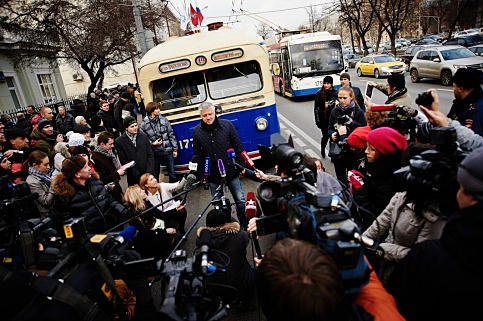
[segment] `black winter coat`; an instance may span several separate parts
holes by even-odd
[[[482,316],[481,307],[483,300],[483,293],[482,289],[483,281],[483,251],[481,239],[483,232],[483,203],[479,204],[460,210],[450,217],[444,229],[440,240],[428,240],[415,245],[404,259],[398,264],[391,277],[388,289],[393,295],[398,306],[398,310],[409,320],[481,320]]]
[[[60,114],[57,115],[55,121],[56,127],[58,131],[64,135],[68,132],[73,130],[74,126],[75,126],[75,122],[74,118],[70,113],[66,112],[65,117],[62,118]]]
[[[100,181],[97,173],[93,173],[91,178],[87,180],[84,186],[77,184],[70,180],[67,180],[64,175],[61,173],[54,177],[52,184],[53,188],[56,193],[54,200],[54,207],[57,213],[61,215],[69,215],[74,218],[81,217],[85,217],[85,224],[89,233],[101,233],[118,223],[118,218],[125,209],[123,205],[114,200],[107,192],[102,181]]]
[[[115,145],[121,165],[123,165],[133,160],[136,162],[135,166],[128,169],[127,174],[128,185],[139,184],[139,180],[142,174],[147,173],[154,173],[154,157],[150,142],[147,136],[139,130],[136,137],[136,147],[132,142],[125,132],[115,140]]]
[[[203,164],[205,157],[210,157],[211,161],[211,169],[210,182],[220,184],[221,178],[218,167],[217,160],[222,159],[226,172],[228,182],[237,177],[239,172],[235,167],[232,162],[228,160],[227,154],[227,150],[231,148],[235,150],[237,161],[240,165],[244,163],[241,154],[243,148],[236,130],[232,123],[228,120],[216,118],[215,122],[211,129],[202,122],[193,129],[193,148],[194,152],[192,161],[198,163],[198,173],[200,178],[203,172]]]
[[[241,297],[246,299],[249,293],[253,289],[254,281],[254,271],[249,264],[246,257],[247,255],[246,250],[249,240],[248,233],[240,229],[240,225],[236,222],[231,222],[214,228],[202,227],[198,231],[198,236],[203,229],[208,229],[211,233],[212,248],[223,252],[230,257],[230,263],[225,272],[217,272],[208,278],[208,282],[221,284],[230,285],[238,289]],[[218,287],[222,290],[218,293],[224,300],[229,301],[237,296],[233,292],[224,290]]]
[[[350,116],[353,120],[351,125],[347,126],[348,131],[347,136],[357,127],[366,126],[367,122],[366,121],[364,112],[360,108],[355,105],[344,108],[339,105],[337,105],[331,112],[329,120],[328,131],[329,135],[332,135],[332,133],[336,132],[334,126],[337,122],[338,118],[344,115]]]
[[[318,127],[323,130],[326,131],[328,127],[330,114],[332,110],[330,107],[326,108],[324,103],[337,99],[337,92],[333,89],[329,90],[325,92],[325,97],[323,97],[322,88],[315,94],[314,105],[314,112],[315,122]]]
[[[122,111],[124,107],[129,101],[125,101],[121,98],[120,98],[115,102],[114,107],[114,121],[116,129],[120,132],[124,132],[125,129],[123,125],[122,112]]]

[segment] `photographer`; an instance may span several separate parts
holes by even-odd
[[[125,210],[124,206],[112,199],[105,189],[103,182],[99,180],[99,176],[96,172],[91,173],[91,169],[85,156],[77,155],[63,161],[61,173],[53,178],[52,185],[56,195],[54,199],[54,206],[61,217],[55,217],[58,221],[66,219],[70,215],[75,218],[81,216],[85,218],[85,225],[89,233],[101,233],[114,225],[118,222],[119,216]]]
[[[338,93],[338,100],[339,104],[333,109],[330,115],[329,122],[328,132],[331,137],[330,156],[335,168],[337,179],[345,183],[347,182],[347,172],[349,165],[347,160],[340,145],[355,128],[366,125],[364,113],[355,103],[355,98],[353,90],[349,87],[342,87]],[[338,153],[334,152],[338,149]]]
[[[458,170],[457,177],[459,184],[459,189],[456,195],[459,209],[449,219],[439,240],[429,240],[415,245],[397,266],[392,275],[388,288],[395,298],[401,313],[409,320],[481,320],[481,303],[483,299],[483,293],[480,286],[483,282],[483,275],[481,271],[483,260],[481,253],[481,235],[483,235],[483,166],[483,148],[475,150],[462,161]]]
[[[386,99],[385,104],[393,104],[403,106],[411,106],[412,100],[405,85],[405,80],[404,75],[400,74],[390,74],[387,79],[387,84],[378,84],[375,82],[369,80],[368,85],[376,88],[387,96],[387,101]]]
[[[343,285],[336,265],[332,257],[315,245],[303,241],[286,238],[276,243],[265,255],[257,270],[256,278],[260,301],[263,311],[268,321],[309,320],[339,321],[344,320],[359,320],[361,315],[370,316],[374,321],[391,320],[404,320],[397,310],[392,296],[386,292],[374,272],[371,273],[370,280],[356,297],[352,299],[344,295]]]

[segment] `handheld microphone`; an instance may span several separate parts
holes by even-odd
[[[137,230],[134,225],[129,225],[120,232],[114,239],[120,243],[122,244],[122,243],[130,241],[134,236],[136,234]]]
[[[397,106],[394,104],[385,104],[381,105],[372,105],[370,109],[370,111],[375,112],[391,111]]]
[[[257,217],[256,197],[254,192],[248,192],[246,197],[245,214],[247,221],[247,222],[252,218]],[[262,255],[256,232],[252,232],[251,235],[252,240],[255,247],[256,254],[258,259],[262,259]]]
[[[203,166],[204,172],[203,179],[204,185],[205,183],[204,189],[207,190],[209,189],[209,178],[211,171],[211,158],[209,157],[205,157],[204,162],[204,168]]]
[[[191,160],[188,164],[188,168],[191,174],[195,174],[197,173],[198,163],[196,162],[191,162]]]
[[[223,159],[218,159],[217,162],[218,167],[219,171],[221,177],[224,178],[226,177],[226,172],[224,164],[222,160]]]
[[[200,248],[201,262],[201,268],[202,272],[204,275],[208,275],[214,272],[215,270],[214,266],[210,265],[208,261],[208,256],[210,251],[211,245],[211,240],[212,236],[210,231],[206,229],[203,229],[200,234],[199,238],[201,246]]]
[[[236,156],[235,152],[233,148],[231,148],[227,150],[227,156],[229,160],[231,160],[232,164],[236,166],[236,162],[235,158]]]
[[[250,168],[256,170],[255,165],[255,164],[246,151],[242,151],[241,154],[242,158],[244,159],[246,163],[249,167]]]

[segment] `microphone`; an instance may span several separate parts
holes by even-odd
[[[188,164],[188,168],[190,172],[190,174],[195,174],[197,173],[198,163],[196,162],[191,162],[191,160]]]
[[[206,229],[203,229],[200,234],[199,238],[199,242],[201,245],[200,249],[201,261],[201,268],[202,272],[204,275],[208,275],[214,272],[215,271],[215,267],[208,262],[208,257],[212,244],[211,240],[212,236],[210,231]]]
[[[197,178],[195,174],[191,173],[185,176],[187,177],[183,177],[179,184],[177,188],[177,192],[186,191],[193,187],[195,187],[201,182],[197,182]]]
[[[101,245],[103,249],[103,252],[109,255],[113,254],[117,254],[117,250],[121,247],[121,245],[130,241],[135,235],[137,231],[137,230],[133,225],[129,225],[129,226],[125,228],[115,236],[110,239],[107,239],[107,242],[102,245]],[[97,236],[93,236],[91,239],[91,242],[95,243],[97,242],[93,239]]]
[[[247,222],[252,218],[257,217],[256,197],[254,192],[248,192],[246,197],[245,214],[247,221]],[[256,254],[258,259],[262,259],[262,255],[256,232],[252,232],[251,235],[252,240],[255,247]]]
[[[255,165],[255,164],[246,151],[242,151],[241,154],[242,158],[244,159],[246,163],[249,167],[250,168],[256,170]]]
[[[236,156],[235,152],[233,148],[231,148],[227,150],[227,156],[229,160],[231,160],[232,164],[236,166],[236,162],[235,158]]]
[[[130,241],[134,236],[136,234],[137,230],[134,225],[130,225],[125,228],[115,237],[113,238],[117,241],[122,244],[122,243]]]
[[[222,160],[223,159],[218,159],[217,162],[218,167],[219,171],[221,177],[224,178],[226,177],[226,172],[224,164]]]
[[[203,167],[204,171],[203,178],[203,183],[205,184],[204,189],[207,190],[209,189],[209,178],[211,171],[211,158],[209,157],[205,157],[204,161],[204,165]]]
[[[370,111],[375,112],[391,111],[397,106],[394,104],[384,104],[380,105],[372,105],[370,109]]]

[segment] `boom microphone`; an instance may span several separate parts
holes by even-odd
[[[247,221],[247,222],[252,218],[257,217],[256,197],[254,192],[248,192],[247,195],[246,199],[247,199],[245,207],[245,214]],[[251,235],[252,240],[255,247],[256,254],[258,259],[262,259],[262,255],[256,232],[252,232]]]
[[[242,157],[248,166],[250,168],[256,170],[255,165],[255,164],[246,151],[242,151],[241,154]]]

